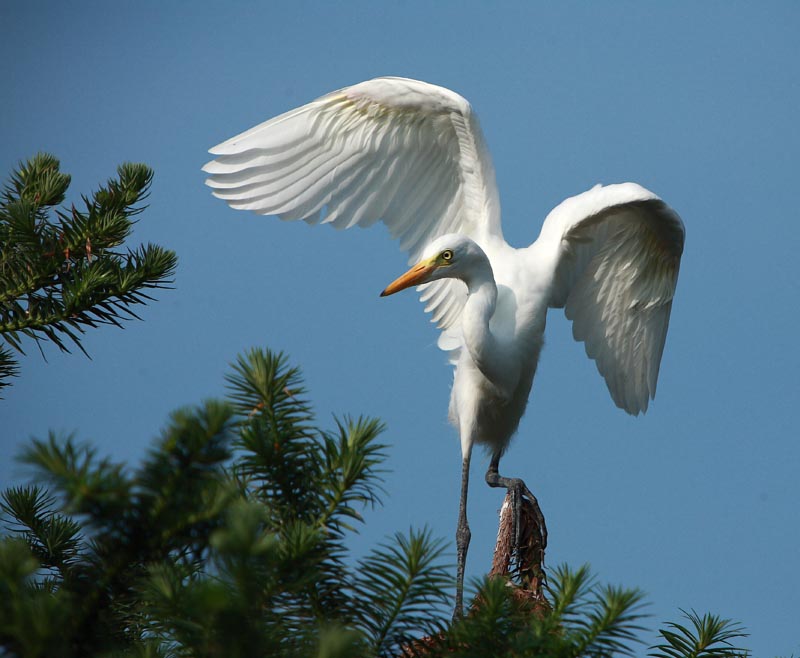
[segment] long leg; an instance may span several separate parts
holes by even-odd
[[[456,597],[454,615],[454,619],[462,618],[463,614],[463,587],[466,557],[471,537],[471,533],[467,519],[467,503],[471,449],[471,445],[466,451],[462,459],[461,490],[458,523],[456,535],[457,553],[457,570]]]
[[[547,531],[545,521],[537,499],[528,488],[523,480],[519,478],[507,478],[499,475],[499,461],[501,456],[501,452],[494,452],[485,477],[489,486],[506,488],[511,496],[512,509],[514,516],[514,550],[519,549],[519,544],[521,517],[521,508],[522,496],[526,497],[531,501],[542,535],[542,549],[547,546]]]

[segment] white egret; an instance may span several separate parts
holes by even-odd
[[[405,78],[379,78],[338,90],[250,129],[210,150],[216,158],[204,166],[213,194],[237,209],[342,228],[370,225],[381,219],[410,256],[411,270],[384,289],[383,296],[418,284],[422,300],[441,330],[439,344],[456,367],[448,415],[461,436],[462,480],[458,526],[456,616],[461,614],[464,567],[470,536],[466,510],[470,458],[474,444],[484,445],[492,457],[486,482],[508,488],[514,500],[531,495],[521,480],[499,477],[498,465],[524,413],[542,345],[548,307],[564,308],[576,339],[585,343],[617,406],[634,415],[645,411],[655,391],[684,241],[682,219],[654,194],[634,183],[599,186],[562,202],[547,216],[538,238],[528,247],[515,250],[504,241],[500,221],[500,205],[493,167],[476,117],[467,101],[449,89]]]

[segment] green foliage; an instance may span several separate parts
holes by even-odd
[[[643,617],[642,610],[643,595],[642,591],[610,586],[600,586],[595,583],[586,566],[574,572],[564,569],[558,569],[551,576],[551,589],[554,613],[562,619],[563,633],[568,642],[578,649],[577,655],[587,655],[600,656],[631,653],[630,645],[635,639],[637,632],[644,629],[639,624]]]
[[[68,436],[34,440],[21,459],[38,470],[39,484],[6,490],[1,500],[9,537],[0,543],[0,586],[9,594],[0,600],[0,646],[15,655],[215,655],[341,656],[386,654],[444,616],[448,573],[438,562],[442,548],[427,532],[411,532],[353,562],[344,543],[362,521],[363,509],[377,504],[384,447],[377,440],[383,426],[371,418],[337,420],[333,432],[317,429],[296,368],[290,368],[282,355],[255,350],[239,359],[228,379],[230,399],[175,412],[138,470],[98,457],[95,451]],[[398,591],[372,587],[369,581],[378,573],[385,583],[401,583]],[[34,617],[38,625],[35,643],[29,637]]]
[[[467,617],[454,623],[445,640],[432,655],[474,657],[490,655],[494,657],[541,656],[568,658],[587,656],[597,658],[621,655],[633,655],[638,633],[643,630],[642,595],[640,591],[600,585],[594,581],[587,567],[574,570],[561,566],[549,574],[549,608],[532,606],[531,602],[518,596],[504,579],[488,579],[480,583],[473,607]]]
[[[0,194],[0,335],[10,348],[23,353],[23,336],[38,341],[49,340],[66,352],[71,344],[81,349],[81,335],[86,329],[105,324],[120,326],[122,320],[138,317],[131,308],[152,298],[146,292],[169,284],[177,263],[176,254],[155,244],[122,251],[118,250],[131,233],[135,216],[144,209],[139,205],[147,196],[154,172],[142,164],[124,164],[119,167],[117,178],[110,180],[90,197],[82,196],[82,210],[73,204],[68,208],[57,208],[64,200],[71,176],[60,172],[58,159],[48,154],[38,154],[12,172],[9,182]],[[7,386],[17,370],[11,351],[0,345],[0,388]]]
[[[392,542],[388,542],[374,551],[359,563],[360,576],[355,586],[358,599],[373,602],[372,606],[366,606],[357,611],[359,626],[367,631],[376,650],[382,647],[392,648],[392,655],[397,655],[410,638],[435,635],[444,629],[443,619],[436,614],[448,600],[442,595],[451,585],[451,574],[439,562],[443,550],[441,542],[433,539],[428,531],[411,531],[407,537],[397,532]]]
[[[7,536],[0,540],[0,654],[16,656],[111,656],[142,657],[221,656],[338,657],[408,656],[601,658],[632,653],[643,616],[641,592],[596,584],[587,569],[555,569],[549,576],[549,603],[534,605],[504,578],[476,582],[472,604],[466,617],[450,621],[452,568],[442,562],[444,546],[425,529],[395,534],[357,560],[348,549],[367,509],[378,504],[385,448],[378,440],[383,426],[369,417],[336,419],[333,430],[318,429],[298,371],[282,355],[254,349],[238,359],[227,379],[229,398],[175,411],[141,464],[135,469],[101,457],[71,436],[33,440],[21,457],[39,473],[35,483],[5,490],[0,500]],[[666,643],[655,648],[657,658],[732,656],[742,652],[729,644],[741,631],[724,620],[692,615],[693,631],[671,623],[660,632]]]
[[[653,651],[649,655],[655,658],[735,658],[749,654],[745,651],[732,645],[732,640],[748,636],[739,624],[707,613],[701,617],[694,611],[688,612],[682,611],[683,615],[691,624],[691,628],[672,622],[658,632],[666,642],[653,647]]]

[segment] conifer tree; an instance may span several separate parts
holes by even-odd
[[[87,328],[105,324],[120,325],[122,320],[137,317],[131,307],[150,300],[147,291],[168,285],[177,263],[175,253],[151,244],[132,249],[120,249],[131,232],[135,216],[143,210],[141,203],[147,196],[154,172],[142,164],[122,164],[116,178],[110,180],[92,195],[82,197],[82,205],[60,208],[70,183],[70,176],[61,172],[59,161],[51,155],[40,153],[17,168],[0,194],[0,362],[0,388],[9,385],[9,379],[19,371],[11,349],[23,354],[23,338],[49,341],[67,352],[72,345],[81,348],[81,335]]]
[[[452,567],[444,561],[443,544],[424,529],[395,534],[357,561],[348,550],[367,510],[379,504],[385,447],[379,441],[382,425],[372,418],[341,418],[328,430],[318,428],[299,373],[282,355],[255,349],[238,359],[228,378],[228,397],[175,412],[144,460],[136,469],[101,456],[71,436],[34,440],[20,457],[39,473],[31,484],[7,489],[0,499],[6,535],[0,542],[0,648],[12,656],[269,656],[333,658],[337,656],[598,657],[632,654],[644,617],[641,591],[598,585],[586,568],[550,571],[547,606],[532,605],[501,575],[474,582],[474,599],[466,617],[451,621]],[[669,623],[661,632],[664,642],[650,653],[657,658],[729,658],[746,653],[730,644],[744,633],[725,619],[689,614],[690,626]]]

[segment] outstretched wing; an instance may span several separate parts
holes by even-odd
[[[632,414],[644,412],[654,395],[684,243],[685,230],[680,217],[653,193],[632,182],[595,188],[564,201],[549,214],[531,251],[550,258],[554,273],[550,307],[565,307],[566,316],[573,322],[574,339],[585,342],[586,354],[594,360],[617,406]]]
[[[426,244],[444,233],[462,233],[480,244],[501,237],[499,203],[493,167],[476,117],[465,99],[448,89],[405,78],[378,78],[336,91],[259,125],[211,149],[216,158],[204,166],[212,192],[234,208],[312,223],[328,223],[337,228],[366,227],[381,219],[414,262]],[[437,323],[443,330],[455,324],[466,299],[466,289],[458,282],[443,280],[426,286],[421,298]]]

